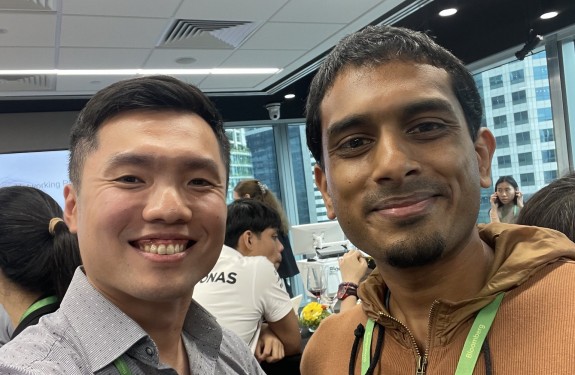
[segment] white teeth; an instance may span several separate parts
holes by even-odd
[[[185,244],[153,244],[147,243],[140,246],[140,250],[150,253],[164,255],[170,255],[179,253],[185,250]]]

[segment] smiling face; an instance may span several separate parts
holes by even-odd
[[[444,70],[428,65],[405,62],[391,62],[372,68],[349,67],[340,73],[321,104],[324,169],[315,167],[316,182],[323,195],[329,218],[337,218],[350,241],[380,261],[399,267],[414,267],[432,263],[467,244],[475,224],[479,208],[480,186],[490,186],[490,166],[494,145],[493,136],[485,128],[479,132],[477,142],[473,145],[463,112],[452,90],[449,77]]]
[[[189,303],[194,285],[213,268],[223,245],[226,214],[226,172],[216,137],[207,123],[196,114],[176,112],[129,111],[114,117],[102,124],[98,133],[98,148],[88,154],[81,174],[81,192],[76,191],[72,186],[66,186],[66,221],[71,230],[78,233],[81,254],[87,277],[97,289],[119,306],[127,308],[136,301],[149,301],[156,302],[178,300]]]

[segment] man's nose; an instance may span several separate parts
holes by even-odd
[[[150,221],[161,221],[168,223],[186,222],[192,219],[192,211],[190,207],[190,204],[181,189],[176,186],[159,186],[154,188],[148,198],[143,214],[145,220]]]

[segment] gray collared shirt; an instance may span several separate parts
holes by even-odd
[[[121,356],[133,375],[164,374],[177,374],[175,370],[159,361],[158,351],[154,342],[139,325],[103,296],[89,283],[82,270],[78,268],[58,311],[42,318],[37,325],[29,327],[9,343],[0,348],[0,374],[5,375],[17,374],[28,375],[67,374],[71,375],[88,374],[106,375],[119,373],[113,362]],[[220,327],[212,316],[194,301],[188,311],[184,324],[183,339],[189,358],[190,368],[193,374],[264,374],[248,347],[239,337],[227,330]]]

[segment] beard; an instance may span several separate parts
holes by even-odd
[[[386,251],[385,259],[386,263],[393,267],[405,269],[408,268],[426,266],[434,263],[440,259],[444,253],[446,246],[444,239],[437,233],[421,237],[415,237],[401,241],[394,244]]]

